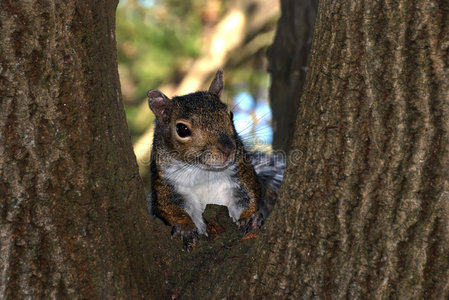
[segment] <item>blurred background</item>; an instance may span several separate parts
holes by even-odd
[[[270,84],[270,78],[267,72],[266,50],[273,42],[276,24],[280,14],[278,0],[121,0],[117,12],[117,35],[119,62],[119,70],[123,99],[136,156],[144,183],[148,183],[149,159],[151,148],[154,117],[148,107],[146,93],[150,89],[160,89],[169,97],[207,89],[218,68],[223,68],[225,72],[225,88],[221,99],[233,107],[235,127],[249,148],[259,148],[270,149],[273,135],[271,124],[271,112],[268,100],[268,91]]]

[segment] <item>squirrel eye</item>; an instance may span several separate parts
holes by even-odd
[[[183,138],[187,137],[191,135],[191,132],[189,128],[185,124],[181,123],[177,123],[176,126],[176,131],[179,137]]]

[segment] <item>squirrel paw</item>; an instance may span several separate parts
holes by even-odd
[[[259,228],[261,228],[264,223],[264,218],[262,213],[260,212],[256,212],[247,218],[237,220],[237,226],[238,224],[239,231],[246,233],[252,230]]]
[[[182,237],[184,247],[187,251],[193,248],[199,240],[199,235],[198,230],[195,226],[190,228],[186,228],[177,223],[175,223],[172,228],[171,234],[173,238],[179,235]]]

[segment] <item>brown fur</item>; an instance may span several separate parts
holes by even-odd
[[[151,163],[152,185],[152,205],[154,213],[170,225],[179,225],[181,235],[190,237],[195,230],[195,225],[189,215],[181,208],[184,200],[169,183],[164,181],[161,168],[174,159],[198,166],[215,167],[219,168],[224,167],[228,164],[237,164],[237,179],[240,186],[239,192],[242,196],[241,203],[245,209],[241,215],[238,224],[247,226],[257,211],[259,202],[261,198],[261,190],[255,170],[251,163],[245,158],[246,152],[234,128],[229,109],[219,98],[223,86],[221,70],[219,71],[208,92],[199,92],[170,99],[159,91],[153,90],[148,92],[150,107],[156,115],[156,125],[154,137]],[[176,133],[176,127],[179,122],[190,128],[191,135],[183,138]]]

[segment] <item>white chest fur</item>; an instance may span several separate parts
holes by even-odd
[[[162,173],[165,180],[174,186],[175,190],[183,197],[185,201],[183,209],[189,214],[197,227],[200,234],[206,233],[206,227],[202,215],[207,204],[214,204],[223,205],[228,207],[230,217],[237,221],[244,209],[237,204],[237,200],[234,195],[238,185],[234,176],[236,172],[235,167],[231,167],[223,170],[206,170],[195,166],[191,166],[181,162],[176,162],[165,168]]]

